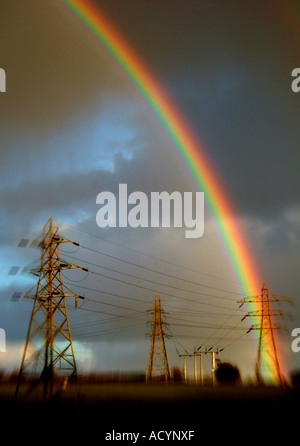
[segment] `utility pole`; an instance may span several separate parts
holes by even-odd
[[[150,381],[154,378],[154,374],[157,376],[164,376],[165,381],[168,382],[170,379],[170,375],[168,362],[165,344],[164,339],[165,334],[163,328],[164,323],[162,319],[162,315],[164,315],[164,311],[161,307],[160,296],[155,296],[154,303],[153,307],[151,308],[153,312],[150,349],[147,368],[146,375],[146,382]]]
[[[187,382],[186,359],[187,357],[194,358],[194,381],[196,385],[198,383],[197,364],[197,357],[200,357],[200,378],[201,386],[203,386],[203,360],[202,355],[211,354],[211,368],[212,384],[215,385],[215,355],[224,350],[222,349],[217,349],[213,351],[212,348],[204,350],[198,350],[202,347],[200,347],[192,354],[179,354],[179,357],[183,357],[184,359],[184,379],[185,383]]]
[[[61,374],[65,377],[74,377],[77,373],[74,351],[66,303],[66,298],[75,297],[75,310],[78,305],[78,298],[84,299],[84,297],[74,293],[62,283],[61,271],[77,268],[87,271],[87,269],[61,260],[60,255],[60,244],[69,242],[79,247],[78,243],[60,237],[58,226],[54,225],[52,216],[42,230],[41,255],[40,266],[30,271],[38,277],[32,310],[23,353],[17,384],[15,397],[18,397],[19,388],[23,377],[31,371],[32,376],[30,378],[32,383],[39,378],[43,385],[43,399],[45,400],[53,396],[54,376]]]
[[[183,357],[184,361],[184,379],[185,385],[187,382],[187,375],[186,358],[189,357],[194,357],[194,379],[196,383],[197,377],[197,373],[196,360],[196,356],[198,355],[192,354],[179,354],[179,357]]]
[[[259,321],[250,327],[249,331],[258,329],[259,333],[258,347],[256,363],[256,375],[258,383],[264,383],[262,368],[263,368],[263,364],[275,371],[277,383],[281,386],[284,384],[283,378],[281,372],[277,348],[275,340],[274,331],[281,328],[279,324],[274,324],[271,317],[278,316],[284,316],[283,312],[279,310],[270,310],[270,302],[276,302],[283,301],[291,303],[291,299],[286,296],[273,295],[269,294],[269,290],[265,283],[264,283],[261,290],[261,295],[247,297],[237,302],[242,304],[247,303],[256,303],[258,308],[257,310],[251,311],[242,318],[252,317]]]

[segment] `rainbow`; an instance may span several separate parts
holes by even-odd
[[[224,187],[221,183],[205,153],[203,146],[197,140],[175,106],[146,66],[115,28],[102,13],[100,9],[89,0],[55,0],[57,5],[63,8],[64,12],[71,15],[89,34],[100,48],[105,50],[108,55],[130,82],[139,98],[149,110],[167,139],[175,155],[182,165],[187,175],[192,181],[196,190],[201,190],[205,192],[205,199],[213,218],[217,225],[231,264],[238,280],[241,284],[242,292],[245,296],[259,294],[262,281],[255,267],[254,257],[251,253],[244,234],[238,224],[231,204]],[[253,303],[252,310],[259,310]]]

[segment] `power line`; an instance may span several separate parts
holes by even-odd
[[[239,309],[239,307],[235,309],[232,314],[227,317],[225,321],[215,330],[214,330],[212,334],[207,337],[203,343],[204,344],[206,344],[211,337],[212,336],[214,336],[216,332],[223,328],[225,323],[235,315],[235,314]],[[241,322],[240,320],[237,325]]]
[[[217,326],[215,325],[208,325],[210,324],[205,325],[201,324],[202,325],[196,324],[188,324],[176,323],[172,323],[173,326],[179,326],[184,327],[197,328],[201,329],[202,328],[214,328]],[[229,331],[238,329],[236,324],[236,326],[232,327],[228,327],[228,326],[223,328],[223,329],[227,329],[229,328]]]
[[[101,331],[90,332],[85,334],[81,334],[80,336],[80,340],[82,338],[89,338],[114,335],[117,334],[122,333],[127,330],[129,329],[129,330],[133,328],[132,324],[131,326],[123,327],[119,327],[114,330],[114,329],[107,330]],[[141,327],[145,324],[139,322],[135,324],[135,327]]]
[[[169,316],[171,321],[173,320],[178,321],[190,323],[196,323],[199,318],[202,319],[204,319],[199,316],[195,316],[197,317],[197,319],[196,321],[194,320],[182,318],[171,315]],[[204,317],[205,320],[210,319],[210,317],[213,317],[211,316],[207,317]],[[220,328],[219,324],[217,327]],[[226,319],[225,323],[227,321]]]
[[[186,288],[177,287],[172,285],[166,284],[148,279],[137,276],[127,273],[116,270],[112,268],[107,267],[91,262],[84,260],[84,263],[87,264],[99,267],[108,271],[116,273],[139,280],[141,280],[154,284],[161,286],[163,286],[177,290],[204,296],[212,297],[217,299],[230,300],[232,301],[232,298],[221,296],[212,295],[191,290],[185,289]],[[72,256],[66,256],[74,260],[81,261],[81,260]],[[100,274],[94,271],[88,271],[91,273],[96,274]],[[176,278],[175,276],[171,276],[172,278]],[[209,288],[214,288],[212,287],[206,287]],[[200,286],[204,286],[206,285],[202,285]],[[219,289],[216,290],[220,291]]]
[[[81,308],[81,311],[87,311],[89,312],[103,314],[113,316],[118,316],[120,318],[132,318],[132,313],[130,314],[120,315],[116,315],[113,313],[106,312],[102,311],[95,310],[93,309]]]
[[[197,282],[189,280],[173,275],[163,272],[131,262],[127,260],[121,259],[120,258],[98,250],[81,245],[81,248],[86,249],[95,253],[101,254],[102,255],[125,263],[142,269],[174,279],[182,281],[191,284],[203,287],[204,288],[210,289],[224,293],[231,294],[235,296],[242,294],[235,292],[231,291],[222,289]],[[87,264],[91,264],[109,270],[109,268],[101,265],[86,261],[83,261]],[[80,259],[73,257],[67,253],[66,256],[75,260],[80,260]],[[121,274],[129,275],[129,274],[121,272],[111,269],[112,271],[117,272]],[[207,295],[213,297],[219,297],[215,296]],[[146,278],[142,280],[147,280]]]
[[[122,248],[144,256],[161,262],[182,269],[218,280],[236,284],[240,286],[245,285],[242,283],[234,280],[226,279],[226,278],[214,275],[190,268],[186,266],[175,263],[150,254],[138,250],[108,239],[85,230],[75,225],[68,225],[80,231],[98,239]],[[123,259],[119,259],[117,260],[124,261]],[[136,265],[145,268],[147,268],[142,266]],[[100,253],[105,254],[101,252],[97,251]]]
[[[248,333],[246,332],[244,332],[244,333],[239,336],[239,337],[232,340],[230,340],[232,341],[223,348],[227,350],[233,343],[234,343],[238,341],[244,336]]]
[[[135,284],[119,279],[103,274],[91,271],[89,272],[111,280],[112,280],[128,285],[142,289],[157,294],[163,294],[163,295],[187,301],[205,305],[217,308],[221,308],[227,310],[228,310],[228,307],[226,307],[219,305],[210,303],[185,297],[173,295],[174,294],[164,292],[164,291],[152,289],[144,286]],[[96,291],[98,290],[93,290]]]
[[[92,291],[97,293],[104,294],[109,296],[118,297],[124,299],[133,301],[141,303],[144,303],[143,300],[136,298],[126,296],[113,293],[106,291],[101,290],[81,285],[75,285],[78,287],[85,290]],[[66,282],[65,282],[65,283],[69,284]]]
[[[128,310],[130,308],[122,306],[114,304],[108,303],[101,301],[99,301],[94,299],[86,298],[85,296],[85,300],[88,301],[96,303],[103,305],[111,306],[114,307]],[[132,310],[132,311],[140,314],[144,314],[145,313],[139,310],[133,309]]]
[[[224,335],[220,337],[216,343],[215,343],[213,347],[220,343],[232,330],[236,330],[238,326],[241,322],[240,320],[236,325],[231,328],[229,328],[229,329]],[[239,328],[244,330],[246,330],[242,327]],[[246,331],[243,333],[245,334],[248,332]]]

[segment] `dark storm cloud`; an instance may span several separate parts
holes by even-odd
[[[299,47],[293,29],[288,27],[281,15],[281,11],[268,1],[237,2],[233,1],[197,2],[168,1],[160,2],[141,2],[132,0],[130,12],[126,1],[116,7],[107,1],[99,2],[132,43],[175,100],[199,136],[229,189],[232,198],[240,212],[267,220],[279,215],[289,207],[299,202],[300,195],[298,173],[300,165],[298,142],[300,138],[299,115],[299,97],[291,92],[291,70],[299,64]]]
[[[43,181],[27,179],[15,188],[2,188],[0,195],[3,217],[2,224],[7,219],[8,223],[12,218],[17,222],[34,221],[35,218],[42,215],[46,220],[50,214],[65,214],[74,218],[84,211],[96,215],[98,208],[96,204],[96,197],[98,193],[106,190],[118,194],[118,185],[123,182],[129,185],[128,193],[139,190],[143,191],[150,196],[150,192],[154,190],[160,191],[165,190],[171,192],[175,190],[183,190],[187,188],[186,179],[182,174],[178,164],[170,157],[170,153],[156,141],[156,145],[149,145],[141,151],[137,152],[131,160],[124,158],[121,151],[114,156],[114,167],[113,171],[90,168],[87,172],[81,172],[46,177]],[[142,139],[145,145],[145,134]]]
[[[263,4],[258,1],[238,3],[230,1],[200,2],[165,1],[161,2],[136,1],[116,2],[101,0],[99,4],[165,86],[195,130],[221,175],[231,197],[240,213],[258,219],[277,222],[282,218],[282,228],[286,225],[284,212],[299,202],[298,153],[299,128],[298,123],[299,97],[290,90],[290,70],[296,65],[296,45],[289,30],[282,23],[278,11],[273,14],[270,1]],[[112,137],[110,145],[115,152],[113,173],[87,165],[87,172],[62,170],[62,146],[44,144],[53,131],[57,132],[57,138],[65,132],[65,122],[74,122],[74,115],[87,122],[107,91],[127,96],[128,92],[104,56],[94,51],[83,32],[51,5],[29,0],[26,4],[13,0],[2,7],[1,28],[5,37],[1,42],[1,63],[7,71],[7,93],[1,96],[1,162],[5,168],[1,195],[3,212],[7,211],[7,222],[13,216],[23,221],[60,210],[75,214],[83,209],[94,214],[95,196],[103,189],[114,190],[120,182],[129,183],[132,190],[172,190],[187,187],[179,167],[175,162],[169,162],[170,154],[148,129],[147,115],[136,114],[130,123],[138,129],[141,150],[128,162]],[[72,160],[72,153],[81,153],[82,160],[89,160],[82,136],[78,143],[64,149],[64,166],[67,159]],[[29,174],[26,179],[26,166],[31,163],[41,175],[35,179]],[[15,187],[5,186],[5,178],[15,176],[19,180]],[[41,156],[44,150],[51,155],[51,170],[48,158]],[[10,162],[17,159],[21,162],[16,166]],[[91,110],[85,116],[83,110]]]
[[[299,252],[300,244],[300,208],[291,209],[286,214],[275,220],[268,226],[262,239],[266,250],[267,250],[270,256],[280,256],[284,257],[288,251],[289,255],[294,255]]]
[[[195,130],[222,176],[232,198],[240,212],[266,219],[279,214],[299,200],[299,183],[298,179],[299,159],[297,142],[300,136],[298,123],[299,97],[290,91],[291,69],[298,64],[296,46],[291,32],[282,23],[278,12],[274,13],[270,2],[262,3],[258,1],[238,4],[232,1],[215,1],[213,7],[210,2],[188,2],[176,1],[151,2],[131,0],[117,3],[104,0],[98,2],[110,19],[125,36],[165,86]],[[1,95],[2,151],[2,162],[13,149],[15,156],[22,150],[22,139],[32,132],[42,140],[52,131],[63,128],[65,122],[80,114],[82,109],[100,103],[104,91],[117,89],[118,94],[127,94],[113,68],[100,53],[96,54],[84,33],[51,5],[29,0],[24,4],[14,0],[2,6],[1,27],[5,39],[1,39],[1,64],[6,68],[8,81],[6,96]],[[9,144],[11,129],[21,136],[18,151]],[[31,150],[34,158],[42,149],[36,141]]]
[[[0,113],[1,123],[9,131],[17,128],[20,134],[33,129],[36,135],[44,135],[55,129],[59,128],[72,117],[80,115],[83,108],[99,102],[103,91],[117,91],[120,96],[123,88],[119,88],[118,77],[110,64],[103,58],[95,56],[95,49],[83,32],[64,16],[54,2],[46,2],[29,0],[25,2],[14,0],[8,2],[1,2],[1,13],[0,24],[2,37],[0,41],[1,67],[5,68],[7,80],[7,93],[1,96],[1,104]]]

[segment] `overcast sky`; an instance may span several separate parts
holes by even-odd
[[[96,195],[105,190],[116,192],[119,183],[127,183],[129,191],[189,191],[192,187],[148,115],[138,102],[130,87],[101,48],[92,44],[86,31],[62,12],[57,2],[37,0],[1,0],[0,66],[6,70],[7,92],[0,95],[1,159],[0,167],[1,181],[1,298],[0,325],[7,333],[7,352],[0,357],[6,367],[18,365],[31,309],[31,301],[10,302],[13,291],[25,292],[36,282],[27,274],[8,275],[11,266],[25,266],[39,259],[39,250],[31,248],[16,248],[20,238],[34,239],[52,214],[64,235],[103,253],[64,247],[66,255],[104,275],[109,273],[99,267],[112,268],[110,275],[124,282],[97,275],[66,274],[75,291],[104,303],[86,302],[80,311],[70,310],[81,369],[145,369],[149,350],[149,309],[157,290],[168,313],[169,331],[173,336],[167,343],[171,365],[182,365],[177,354],[201,344],[225,346],[223,359],[232,361],[240,367],[245,376],[253,375],[256,350],[255,338],[244,334],[249,327],[249,319],[238,325],[246,310],[236,311],[241,289],[209,214],[205,215],[205,235],[197,240],[186,240],[181,229],[99,229],[96,224]],[[291,72],[299,63],[300,36],[297,26],[297,9],[278,1],[191,1],[101,0],[95,2],[145,62],[164,87],[202,143],[227,188],[237,213],[237,218],[253,250],[256,264],[272,293],[290,295],[296,306],[284,308],[289,315],[285,320],[282,340],[289,371],[299,365],[298,355],[290,352],[290,329],[299,326],[299,270],[300,200],[299,181],[300,95],[291,91]],[[123,259],[151,270],[128,264]],[[187,302],[188,297],[200,302]]]

